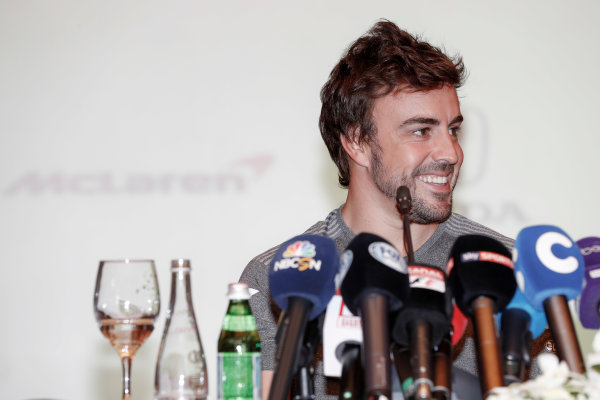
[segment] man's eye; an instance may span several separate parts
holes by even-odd
[[[421,137],[427,136],[429,132],[429,128],[424,128],[420,129],[413,131],[413,135]]]
[[[452,127],[454,128],[450,128],[449,131],[450,135],[454,136],[458,136],[461,130],[460,131],[460,127]]]

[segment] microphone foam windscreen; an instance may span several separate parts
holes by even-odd
[[[395,311],[402,307],[408,293],[408,277],[406,263],[395,248],[384,239],[376,235],[368,233],[359,233],[349,244],[342,257],[348,266],[343,277],[340,289],[345,304],[352,313],[357,316],[362,296],[373,293],[383,295],[388,298],[389,311]]]
[[[555,226],[545,225],[539,225],[525,228],[519,232],[515,241],[513,257],[514,258],[516,279],[527,300],[531,303],[536,310],[543,311],[543,302],[549,297],[556,295],[564,295],[569,299],[576,298],[581,292],[583,283],[584,265],[579,248],[569,236],[561,229]]]
[[[395,342],[402,347],[409,347],[410,337],[410,324],[419,320],[428,323],[431,329],[431,341],[433,346],[437,346],[450,329],[452,309],[451,293],[447,288],[445,271],[433,266],[412,264],[408,266],[409,282],[409,293],[404,307],[399,310],[395,320],[392,334]]]
[[[533,339],[539,337],[545,330],[548,325],[547,319],[545,313],[537,310],[528,302],[523,293],[518,287],[511,301],[505,310],[513,308],[523,310],[530,318],[530,326],[529,328]],[[501,326],[501,313],[498,317],[498,326]]]
[[[466,316],[472,317],[471,302],[476,298],[480,296],[488,297],[494,300],[495,308],[494,313],[498,312],[505,308],[512,298],[516,288],[516,284],[510,252],[502,243],[490,237],[479,235],[464,235],[457,239],[452,249],[448,263],[447,272],[449,276],[449,282],[457,305]]]
[[[272,297],[279,307],[286,311],[288,304],[288,300],[293,297],[309,300],[313,305],[309,318],[311,320],[323,312],[335,291],[334,279],[339,269],[339,257],[335,243],[332,239],[318,235],[304,234],[295,237],[282,244],[273,257],[269,270],[269,285]]]
[[[576,241],[584,260],[585,266],[585,285],[577,302],[580,319],[583,326],[588,329],[600,329],[600,238],[596,237],[589,237]]]

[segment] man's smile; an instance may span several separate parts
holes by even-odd
[[[428,175],[420,175],[416,177],[417,179],[423,182],[432,184],[437,185],[445,185],[448,181],[448,176]]]

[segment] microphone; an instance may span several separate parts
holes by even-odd
[[[442,338],[441,342],[434,351],[433,358],[434,385],[432,393],[433,399],[440,400],[447,400],[451,399],[452,387],[451,383],[452,379],[451,373],[452,367],[452,361],[451,357],[452,347],[450,331]]]
[[[282,244],[275,254],[269,268],[269,286],[272,297],[276,304],[286,312],[278,331],[279,341],[275,357],[276,365],[272,384],[269,395],[269,400],[283,400],[287,398],[291,380],[297,369],[305,331],[308,320],[313,320],[324,311],[335,290],[334,278],[339,268],[339,258],[336,246],[332,239],[323,236],[306,234],[297,236]]]
[[[405,305],[397,314],[392,334],[395,342],[402,348],[410,348],[410,362],[414,380],[414,399],[431,399],[433,388],[432,356],[431,351],[433,347],[439,346],[443,338],[450,331],[452,306],[450,292],[446,290],[446,277],[444,271],[434,266],[422,265],[408,265],[410,286],[408,298]]]
[[[397,190],[396,200],[397,202],[397,208],[402,218],[403,225],[404,241],[406,249],[408,262],[410,263],[414,263],[414,254],[411,234],[409,217],[409,213],[411,209],[412,205],[412,200],[411,196],[410,191],[407,186],[400,186]]]
[[[452,310],[451,329],[444,337],[434,353],[434,383],[433,398],[437,400],[446,400],[451,398],[452,388],[452,348],[460,342],[467,328],[469,320],[460,310],[456,304],[453,304]]]
[[[360,317],[353,315],[344,304],[339,289],[332,298],[327,307],[323,331],[323,357],[324,375],[332,377],[342,377],[343,369],[342,363],[344,354],[348,345],[357,345],[359,348],[362,341],[362,331]],[[344,262],[342,257],[342,266]]]
[[[498,319],[501,335],[501,344],[503,359],[504,378],[506,384],[523,381],[525,377],[525,370],[530,364],[530,355],[532,340],[538,337],[545,331],[547,324],[547,320],[544,313],[536,310],[530,305],[521,290],[517,288],[514,297],[504,311],[499,315]]]
[[[457,305],[464,314],[473,320],[480,382],[484,399],[492,388],[504,385],[501,362],[500,349],[493,314],[500,312],[508,305],[514,294],[516,286],[512,263],[509,250],[497,240],[481,235],[466,235],[458,238],[452,249],[447,268],[451,288]]]
[[[410,398],[409,393],[411,396],[414,392],[414,385],[413,371],[410,362],[410,356],[408,348],[400,348],[396,343],[392,343],[391,350],[399,381],[404,398]]]
[[[364,376],[361,359],[361,350],[360,343],[354,342],[346,342],[339,346],[336,355],[342,364],[342,371],[340,383],[339,400],[360,400],[364,398]]]
[[[398,187],[396,197],[398,211],[403,215],[407,214],[410,212],[412,205],[412,200],[411,196],[410,191],[407,186],[402,186]]]
[[[321,343],[323,327],[324,315],[323,313],[316,318],[307,323],[306,328],[298,362],[298,371],[291,385],[291,394],[290,398],[294,400],[314,400],[313,371],[312,365],[317,347]]]
[[[579,316],[582,326],[588,329],[600,329],[600,238],[596,237],[587,237],[576,242],[579,247],[585,263],[585,284],[577,303]]]
[[[367,398],[377,398],[381,396],[391,398],[391,384],[389,354],[388,312],[395,312],[403,306],[408,293],[408,278],[406,264],[395,248],[384,239],[376,235],[368,233],[360,233],[350,243],[341,258],[350,259],[349,266],[341,283],[341,295],[348,309],[355,315],[360,315],[363,329],[363,358],[365,374],[365,393]]]
[[[437,308],[432,314],[428,312],[426,318],[412,321],[413,312],[409,311],[405,312],[401,311],[396,323],[401,337],[396,342],[405,349],[394,346],[394,360],[403,389],[404,394],[411,390],[418,398],[429,398],[433,397],[441,400],[450,398],[451,390],[451,345],[448,330],[448,319],[452,314],[450,293],[446,289],[446,276],[443,271],[438,270],[442,275],[442,281],[431,280],[431,272],[436,276],[435,268],[427,274],[428,266],[419,266],[415,264],[409,217],[412,206],[412,200],[410,192],[407,186],[399,186],[396,197],[398,211],[401,215],[403,223],[404,242],[409,263],[409,276],[411,283],[410,287],[409,304],[414,302],[417,310],[424,306],[428,308],[426,304],[419,300],[422,294],[429,300],[438,301]],[[437,289],[420,286],[427,283],[434,283],[438,290],[443,286],[443,292],[448,294],[445,299],[439,299],[438,294],[430,291]],[[439,332],[437,324],[439,315],[444,315],[444,327]],[[435,350],[433,357],[433,364],[431,358],[431,344],[432,334]],[[413,344],[410,348],[410,355],[406,352],[407,341]],[[438,333],[443,333],[445,338],[438,337]],[[408,338],[406,338],[406,329],[408,329]],[[466,327],[465,322],[461,335]],[[433,335],[430,329],[434,329]],[[433,367],[433,377],[431,370]]]
[[[347,400],[363,400],[364,378],[360,354],[362,339],[362,331],[360,317],[353,315],[345,305],[338,289],[327,306],[323,331],[323,358],[324,376],[341,377],[340,382],[339,398]],[[351,261],[342,256],[339,276],[350,266],[344,261]]]
[[[583,258],[578,247],[568,235],[560,228],[548,225],[539,225],[525,228],[518,233],[514,246],[515,274],[520,287],[528,301],[536,310],[545,312],[552,335],[556,343],[557,352],[560,359],[565,361],[571,370],[583,374],[585,371],[583,359],[566,299],[574,299],[581,293],[584,276]]]

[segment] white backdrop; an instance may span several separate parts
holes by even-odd
[[[117,355],[100,333],[92,311],[93,287],[100,258],[154,258],[157,263],[163,308],[154,333],[133,360],[133,399],[151,399],[154,369],[169,293],[169,261],[174,258],[192,259],[193,299],[209,366],[211,400],[216,397],[216,343],[226,305],[226,284],[235,280],[251,257],[305,229],[343,201],[344,196],[318,131],[319,90],[346,47],[380,18],[388,18],[406,29],[463,56],[471,75],[460,94],[466,120],[463,141],[466,157],[456,197],[456,210],[513,237],[525,226],[547,222],[562,227],[575,238],[600,234],[600,216],[596,209],[598,128],[600,2],[506,1],[487,4],[477,1],[289,2],[252,1],[202,2],[44,1],[0,0],[0,233],[2,328],[0,332],[0,397],[4,399],[42,398],[103,400],[120,398],[120,369]]]

